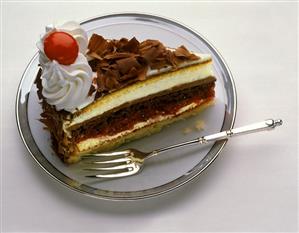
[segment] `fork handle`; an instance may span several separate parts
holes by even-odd
[[[237,128],[217,133],[211,135],[205,136],[198,138],[200,144],[201,143],[207,143],[211,141],[221,140],[223,139],[227,139],[230,137],[240,135],[253,133],[266,130],[273,129],[277,126],[283,125],[282,124],[282,120],[280,119],[276,120],[270,119],[264,121],[252,124]]]
[[[282,125],[283,121],[280,119],[275,120],[271,119],[267,119],[267,120],[260,122],[229,130],[205,136],[200,137],[189,141],[177,144],[156,150],[151,153],[150,157],[151,157],[165,151],[185,146],[198,143],[203,144],[219,140],[227,139],[234,136],[252,133],[273,129],[278,126]]]

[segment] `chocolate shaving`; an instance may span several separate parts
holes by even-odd
[[[199,58],[195,55],[190,53],[185,47],[186,46],[181,45],[183,46],[178,47],[174,52],[174,55],[177,57],[185,59],[186,58],[192,60],[196,60]]]
[[[108,49],[109,45],[109,44],[102,36],[95,34],[94,33],[90,39],[88,46],[88,55],[89,55],[94,58],[97,59],[101,60],[103,55],[104,54],[105,54]]]
[[[95,86],[93,85],[92,84],[89,90],[88,95],[88,96],[92,96],[92,95],[96,90]]]
[[[42,83],[41,78],[42,74],[42,70],[41,68],[38,70],[37,77],[34,83],[36,84],[37,89],[37,93],[39,100],[42,100],[43,99],[42,90]]]
[[[133,68],[138,69],[143,67],[140,66],[142,65],[138,63],[137,59],[133,56],[130,57],[121,59],[117,61],[116,62],[116,63],[118,66],[120,74],[124,75],[128,73]]]
[[[89,63],[93,71],[97,73],[97,91],[96,98],[104,95],[139,81],[145,80],[148,69],[159,69],[170,66],[176,69],[179,64],[186,61],[197,60],[199,57],[191,53],[183,46],[178,47],[177,49],[173,51],[168,49],[158,40],[146,40],[140,43],[135,37],[129,40],[125,38],[121,38],[120,40],[106,40],[101,35],[93,34],[89,42],[87,55],[93,59]]]
[[[133,38],[121,47],[121,49],[128,52],[137,54],[139,50],[138,49],[139,45],[139,41],[134,37]]]

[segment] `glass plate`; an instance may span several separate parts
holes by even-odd
[[[16,104],[16,117],[20,134],[28,150],[37,163],[53,178],[68,187],[89,196],[106,199],[121,200],[134,200],[151,197],[163,194],[182,186],[201,174],[215,159],[227,142],[221,141],[209,145],[188,147],[162,154],[148,161],[143,171],[137,175],[120,179],[105,180],[86,178],[80,167],[80,163],[70,166],[63,164],[54,153],[51,147],[50,135],[39,121],[41,110],[34,83],[38,70],[38,55],[36,54],[31,60],[24,73],[18,89]],[[232,128],[236,113],[236,94],[232,76],[223,59],[212,45],[200,34],[174,21],[160,17],[151,15],[126,13],[109,15],[90,19],[81,23],[84,29],[88,32],[89,36],[93,33],[101,34],[106,38],[120,39],[122,37],[130,38],[135,36],[138,40],[142,40],[151,38],[161,40],[167,47],[177,47],[183,44],[191,51],[211,54],[213,58],[215,75],[217,79],[216,86],[216,103],[212,106],[197,116],[181,121],[163,129],[160,133],[126,144],[121,148],[135,148],[148,151],[171,144],[187,140],[208,134]],[[205,125],[203,130],[199,131],[194,128],[200,119]],[[193,130],[187,134],[182,133],[187,127]]]

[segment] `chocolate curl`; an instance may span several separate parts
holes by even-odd
[[[174,55],[179,58],[185,60],[197,60],[200,58],[194,54],[190,53],[185,47],[186,46],[181,45],[181,46],[177,48],[174,52]]]

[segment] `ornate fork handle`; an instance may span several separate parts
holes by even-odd
[[[282,125],[282,123],[283,123],[281,119],[273,120],[274,119],[269,119],[264,121],[233,129],[201,137],[185,142],[177,144],[156,150],[146,157],[148,158],[154,156],[162,152],[192,144],[198,144],[196,143],[203,144],[208,143],[214,141],[227,139],[234,136],[246,134],[253,133],[261,131],[273,129],[278,126]]]

